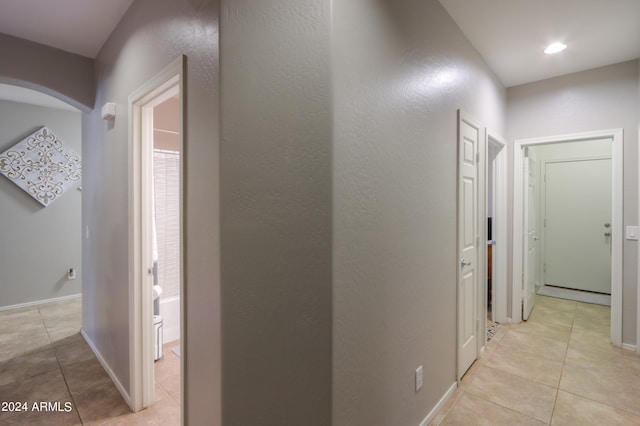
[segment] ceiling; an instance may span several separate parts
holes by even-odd
[[[640,0],[440,0],[441,3],[505,86],[508,87],[639,58],[640,54]],[[555,55],[547,55],[542,52],[549,43],[557,41],[563,42],[568,46],[566,50]]]
[[[0,32],[54,47],[91,58],[95,58],[106,40],[126,12],[133,0],[0,0]]]
[[[512,86],[629,60],[640,57],[640,0],[439,0],[506,87]],[[106,40],[134,0],[0,0],[0,32],[55,47],[94,59]],[[546,55],[541,51],[552,41],[564,41],[569,47],[557,55]]]

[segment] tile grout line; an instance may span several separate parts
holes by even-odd
[[[82,418],[78,409],[77,404],[73,395],[70,389],[68,381],[61,363],[57,352],[54,347],[51,336],[47,327],[42,318],[42,313],[38,305],[38,310],[46,332],[49,340],[49,343],[54,354],[55,355],[57,364],[66,386],[69,397],[71,400],[76,413],[79,420],[82,425],[85,424]]]
[[[470,393],[471,396],[478,398],[486,402],[490,403],[528,418],[534,421],[543,423],[550,425],[551,420],[553,416],[553,409],[551,415],[551,419],[547,422],[542,421],[530,415],[508,406],[501,404],[500,402],[494,401],[485,397],[484,394],[481,395],[473,393]],[[463,393],[459,397],[457,401],[450,407],[448,411],[454,408],[453,407],[459,400],[468,390],[476,379],[477,379],[476,375],[480,372],[481,368],[485,367],[492,370],[492,367],[486,366],[486,359],[478,370],[473,374],[473,377],[465,388]],[[508,374],[512,374],[517,377],[545,386],[549,386],[535,381],[525,377],[519,376],[516,374],[506,372]],[[505,334],[499,339],[501,340],[508,334],[510,330],[506,330]],[[494,369],[497,371],[503,371],[498,369]],[[497,343],[497,347],[501,344]],[[442,419],[446,418],[446,416]],[[557,392],[556,395],[557,398]],[[554,405],[555,408],[555,402]]]
[[[574,327],[574,323],[577,310],[577,302],[574,307],[573,312],[570,329],[569,335],[567,343],[562,360],[562,366],[559,379],[558,380],[556,388],[556,394],[554,400],[550,422],[549,424],[551,424],[553,420],[555,413],[559,394],[560,390],[560,385],[564,372],[569,346],[573,332]]]

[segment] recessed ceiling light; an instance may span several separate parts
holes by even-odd
[[[548,54],[552,54],[557,53],[563,50],[567,47],[565,44],[561,43],[557,42],[559,43],[553,43],[548,46],[544,51],[544,53]]]

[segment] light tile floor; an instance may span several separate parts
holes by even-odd
[[[155,404],[139,413],[131,413],[129,408],[79,332],[81,324],[81,298],[0,312],[0,403],[27,402],[28,411],[18,412],[6,405],[0,412],[0,425],[45,425],[49,426],[88,425],[180,425],[180,360],[170,349],[178,343],[166,344],[163,359],[155,363],[156,380],[155,391]],[[34,411],[33,402],[58,402],[62,411]]]
[[[463,378],[460,386],[431,424],[444,425],[640,425],[640,359],[631,352],[612,347],[609,342],[609,307],[538,296],[536,305],[528,322],[516,325],[502,325],[482,356]],[[180,425],[180,360],[170,349],[178,343],[165,344],[164,359],[155,363],[156,380],[154,405],[138,413],[132,413],[79,333],[81,312],[80,299],[0,312],[0,401],[42,401],[70,403],[70,412],[0,412],[0,426],[11,425]]]
[[[474,363],[462,380],[460,386],[430,425],[640,425],[640,358],[632,352],[614,347],[609,343],[610,307],[539,296],[529,321],[516,325],[502,325],[487,347],[484,355]]]

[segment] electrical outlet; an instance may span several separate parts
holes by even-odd
[[[423,368],[421,364],[415,371],[415,391],[418,392],[421,388],[423,384]]]
[[[70,280],[74,280],[76,279],[76,275],[75,270],[74,268],[70,268],[67,273],[67,279]]]

